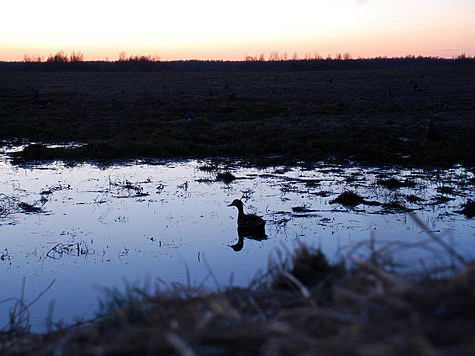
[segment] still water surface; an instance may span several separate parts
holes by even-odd
[[[215,169],[208,161],[156,162],[137,162],[101,167],[89,163],[70,166],[54,163],[25,167],[12,166],[4,155],[0,162],[0,300],[20,296],[22,282],[25,277],[25,301],[31,301],[55,279],[54,285],[30,308],[32,330],[44,331],[48,305],[54,300],[54,320],[69,323],[77,316],[87,318],[93,316],[102,287],[124,286],[124,281],[143,283],[147,280],[164,288],[174,282],[185,283],[188,267],[192,285],[203,285],[209,288],[223,288],[230,285],[248,285],[259,270],[266,270],[269,259],[280,251],[291,251],[301,243],[321,248],[330,258],[345,254],[353,246],[374,236],[378,244],[391,246],[390,253],[395,263],[426,268],[450,263],[447,251],[430,241],[429,236],[408,213],[388,203],[396,202],[412,211],[434,232],[468,259],[475,257],[474,222],[458,212],[462,203],[473,197],[473,173],[460,167],[444,170],[430,170],[328,165],[318,165],[308,168],[292,168],[276,167],[261,169],[244,167],[237,162],[230,162]],[[246,238],[242,249],[237,251],[230,247],[238,242],[236,208],[226,206],[237,198],[243,199],[245,211],[263,216],[266,221],[267,240],[259,241]],[[378,205],[360,204],[353,208],[329,203],[344,191],[351,191]],[[408,183],[404,187],[392,188],[376,183],[391,178]],[[0,304],[0,328],[7,324],[9,303]],[[230,172],[237,179],[226,182],[216,177],[219,172]],[[421,243],[425,248],[408,248],[400,243]]]

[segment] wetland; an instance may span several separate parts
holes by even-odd
[[[423,343],[408,342],[397,345],[385,339],[385,346],[432,352],[439,341],[436,335],[453,324],[474,321],[470,312],[460,319],[450,306],[468,310],[473,303],[473,259],[475,254],[474,191],[475,74],[473,64],[379,69],[275,72],[170,72],[160,73],[24,72],[0,71],[0,283],[0,351],[24,352],[64,350],[66,340],[78,339],[73,353],[120,352],[107,342],[119,335],[132,353],[137,338],[150,336],[147,350],[226,354],[237,349],[249,353],[256,347],[269,350],[279,344],[275,338],[284,335],[291,341],[282,348],[291,352],[315,349],[314,335],[338,335],[342,331],[353,333],[355,348],[380,337],[356,331],[379,329],[379,318],[361,321],[371,307],[399,315],[401,305],[412,305],[409,314],[428,321],[425,328],[413,326]],[[227,205],[240,198],[246,211],[265,219],[265,237],[255,238],[238,233],[236,209]],[[306,283],[306,273],[297,272],[300,257],[312,265],[312,277],[325,270],[325,277]],[[239,323],[257,328],[256,337],[234,330]],[[470,345],[461,333],[446,344]],[[282,278],[291,282],[291,291],[282,292]],[[321,350],[340,344],[326,338]],[[419,295],[426,303],[414,304],[409,295]],[[431,324],[438,312],[444,314],[441,324]],[[304,314],[320,319],[317,329]],[[289,332],[296,327],[302,328],[298,335]],[[446,301],[455,293],[462,299]],[[336,331],[325,323],[338,323]],[[155,310],[146,318],[143,310]],[[69,328],[79,320],[83,326]],[[246,339],[248,347],[237,342]]]
[[[24,278],[26,282],[25,298],[31,299],[54,280],[54,284],[46,295],[31,307],[33,330],[43,329],[49,304],[54,299],[56,317],[69,325],[78,317],[93,317],[101,290],[129,282],[167,289],[177,282],[217,289],[227,286],[248,286],[268,265],[270,260],[304,245],[320,249],[333,262],[353,251],[359,253],[366,248],[365,243],[372,238],[383,253],[380,258],[390,270],[415,274],[423,269],[445,271],[454,265],[444,246],[430,240],[433,232],[469,260],[475,253],[474,224],[463,211],[463,205],[475,199],[473,191],[474,174],[461,166],[444,170],[395,167],[375,167],[319,163],[304,167],[281,166],[262,168],[249,167],[240,162],[226,160],[219,163],[205,160],[123,162],[105,166],[89,163],[70,165],[58,162],[23,167],[12,165],[4,154],[1,166],[2,182],[0,229],[2,248],[1,273],[3,286],[0,299],[6,299],[14,291],[20,292]],[[237,211],[228,205],[236,198],[244,202],[246,212],[260,214],[266,222],[267,239],[240,238],[237,228]],[[8,322],[9,303],[1,306],[3,324]],[[417,221],[424,221],[427,231]]]

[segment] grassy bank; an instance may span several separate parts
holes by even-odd
[[[255,285],[248,288],[229,288],[220,292],[207,292],[188,286],[179,286],[172,290],[150,295],[130,285],[124,293],[114,289],[105,294],[97,319],[85,325],[39,335],[26,334],[14,329],[0,334],[0,352],[5,355],[33,354],[37,355],[60,354],[84,355],[115,354],[245,355],[249,354],[296,355],[300,354],[357,355],[454,355],[469,355],[474,348],[475,317],[473,305],[475,294],[475,270],[473,264],[466,264],[462,270],[448,278],[432,278],[429,272],[416,279],[410,279],[390,272],[377,263],[376,257],[372,263],[354,259],[351,264],[330,264],[319,251],[302,248],[293,257],[292,262],[273,266],[268,274]]]
[[[49,159],[101,159],[152,157],[166,158],[231,156],[261,162],[271,157],[290,164],[299,160],[344,159],[380,163],[449,164],[474,165],[475,120],[475,75],[474,66],[461,66],[309,72],[250,72],[114,73],[0,72],[0,139],[44,143],[80,142],[86,145],[74,149],[35,147],[18,156],[18,160]],[[432,120],[439,134],[434,137],[426,135],[428,117]]]

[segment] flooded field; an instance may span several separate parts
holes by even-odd
[[[54,281],[44,295],[30,306],[32,330],[45,330],[48,314],[56,322],[72,323],[76,317],[92,318],[106,287],[124,287],[124,281],[152,288],[172,288],[175,283],[217,289],[232,285],[248,285],[259,271],[264,271],[271,260],[277,261],[302,243],[321,248],[330,259],[368,254],[372,245],[384,263],[393,265],[395,269],[411,271],[446,267],[455,263],[454,253],[471,260],[475,255],[475,222],[462,213],[463,205],[475,197],[473,172],[462,167],[432,170],[315,164],[310,167],[274,167],[262,169],[244,167],[238,162],[228,161],[217,164],[209,161],[137,161],[105,166],[89,163],[72,165],[53,163],[24,167],[10,165],[5,152],[0,156],[0,301],[13,297],[20,298],[25,284],[23,300],[29,304]],[[266,220],[266,238],[258,240],[237,235],[237,208],[227,206],[235,199],[242,199],[245,212],[258,214]],[[0,303],[0,328],[8,323],[8,311],[14,301]]]

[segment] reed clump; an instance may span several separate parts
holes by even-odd
[[[475,201],[468,199],[467,202],[462,205],[462,209],[463,208],[461,212],[469,218],[471,218],[475,216]]]

